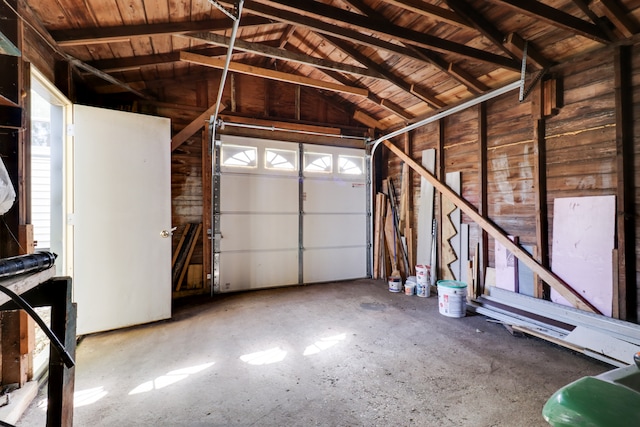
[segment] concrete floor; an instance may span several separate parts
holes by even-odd
[[[77,351],[75,426],[86,426],[530,426],[546,426],[540,412],[546,400],[558,388],[582,376],[598,374],[613,368],[535,338],[511,336],[502,325],[487,322],[483,315],[454,319],[439,314],[436,295],[426,299],[389,292],[383,281],[361,280],[357,281],[222,295],[176,308],[171,321],[85,337]],[[40,394],[17,426],[43,426],[45,417]]]

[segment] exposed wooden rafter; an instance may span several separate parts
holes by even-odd
[[[275,48],[264,44],[247,42],[236,38],[234,46],[234,50],[238,50],[282,60],[295,62],[323,69],[327,69],[362,76],[374,78],[383,78],[378,72],[370,70],[367,68],[359,67],[302,54],[279,48]],[[231,41],[229,37],[211,33],[190,33],[186,36],[202,41],[219,46],[228,46]]]
[[[124,25],[109,27],[80,28],[63,30],[54,30],[49,33],[55,39],[59,46],[72,46],[123,41],[136,37],[146,37],[160,35],[174,35],[192,32],[230,30],[232,23],[228,18],[215,20],[182,22],[170,22],[135,25]],[[268,19],[256,17],[244,17],[240,24],[242,28],[267,25],[272,22]]]
[[[331,91],[367,97],[370,92],[365,89],[335,84],[329,82],[291,74],[248,65],[240,63],[231,62],[229,69],[231,71],[279,81],[302,85]],[[180,60],[205,66],[222,69],[225,67],[225,60],[216,58],[212,58],[188,52],[180,52]]]
[[[426,103],[435,109],[446,106],[446,104],[438,99],[432,94],[425,89],[418,87],[414,84],[405,81],[383,66],[370,59],[366,56],[360,53],[359,51],[342,40],[328,36],[324,37],[341,50],[346,53],[357,61],[369,68],[377,72],[394,85],[408,93],[410,93],[422,101]]]
[[[287,25],[286,29],[283,31],[278,42],[278,48],[283,49],[287,44],[289,40],[294,34],[296,29],[295,26],[289,25]],[[269,63],[269,65],[273,65],[276,62],[277,58],[270,58]],[[303,52],[298,52],[301,53]]]
[[[524,41],[518,34],[514,33],[506,36],[499,30],[481,14],[477,11],[465,0],[446,0],[448,5],[459,14],[469,20],[478,31],[495,45],[514,58],[520,60],[524,57]],[[552,62],[548,60],[541,55],[533,45],[527,45],[527,56],[531,63],[535,64],[538,68],[546,68],[552,65]]]
[[[590,0],[572,0],[575,5],[595,24],[597,25],[610,40],[615,40],[616,36],[615,35],[605,20],[598,16],[589,6]]]
[[[464,0],[446,0],[446,4],[458,14],[470,22],[472,26],[493,43],[497,47],[507,54],[517,60],[517,57],[511,51],[505,48],[504,43],[504,34],[499,31],[493,24],[488,21],[468,3]]]
[[[280,6],[298,10],[298,12],[276,8],[249,0],[245,2],[244,9],[254,14],[286,23],[305,27],[317,32],[340,38],[352,42],[411,57],[415,57],[410,50],[376,37],[369,36],[351,28],[357,28],[366,33],[374,33],[385,38],[449,54],[453,54],[510,69],[519,69],[519,62],[507,57],[480,50],[461,44],[387,23],[382,23],[372,20],[365,16],[316,2],[312,4],[290,0],[280,0],[276,2]],[[304,16],[299,12],[305,12]]]
[[[418,14],[422,15],[440,22],[444,22],[453,25],[464,28],[469,27],[473,27],[471,23],[453,11],[430,4],[420,0],[385,0],[385,2]]]
[[[445,60],[437,53],[430,50],[409,45],[408,48],[416,55],[437,68],[462,84],[472,93],[480,93],[489,90],[488,87],[455,64]],[[374,9],[370,7],[361,0],[347,0],[349,3],[368,16],[383,21],[384,17]]]
[[[368,100],[382,107],[401,118],[405,120],[408,120],[415,117],[398,105],[388,100],[379,97],[369,92]],[[325,74],[341,84],[348,86],[365,87],[350,80],[345,76],[335,71],[324,69],[321,70]],[[292,47],[289,49],[296,49],[297,52],[297,48]]]
[[[602,43],[609,43],[610,41],[597,25],[593,24],[537,1],[529,0],[490,0],[491,2],[502,4],[536,19],[542,20],[551,25]]]
[[[522,58],[524,57],[525,41],[516,33],[511,33],[505,37],[504,46]],[[527,47],[527,62],[533,64],[542,69],[551,67],[554,63],[543,56],[530,44]]]
[[[637,23],[628,13],[620,2],[615,0],[594,0],[590,3],[589,7],[597,13],[606,16],[620,33],[627,38],[632,36],[637,33],[639,29]]]

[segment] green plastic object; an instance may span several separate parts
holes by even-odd
[[[615,369],[594,377],[584,377],[563,387],[554,393],[544,406],[542,413],[545,420],[554,427],[618,427],[640,426],[640,370],[636,365]]]
[[[463,282],[454,280],[438,280],[436,284],[439,286],[451,288],[458,288],[462,289],[467,287],[467,284]]]

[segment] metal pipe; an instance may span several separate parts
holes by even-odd
[[[520,81],[519,80],[502,87],[486,93],[480,96],[447,109],[414,123],[385,135],[372,142],[371,154],[373,155],[378,145],[383,141],[392,138],[443,118],[466,109],[470,107],[486,101],[518,88],[520,85]]]
[[[516,89],[520,87],[520,80],[516,81],[472,99],[437,113],[431,116],[392,132],[377,139],[371,143],[370,160],[370,165],[369,169],[373,172],[375,169],[373,166],[375,150],[382,142],[415,129],[471,107]],[[374,212],[374,197],[370,197],[369,206],[370,212]],[[373,176],[371,176],[371,182],[374,182]],[[375,237],[371,234],[371,241]]]
[[[214,290],[214,284],[216,273],[214,265],[215,263],[215,237],[213,228],[216,215],[213,208],[213,201],[215,197],[215,188],[214,184],[215,174],[215,160],[214,149],[217,130],[217,121],[220,108],[221,100],[231,59],[240,22],[244,0],[239,0],[236,7],[236,15],[235,17],[224,67],[221,78],[214,113],[210,118],[210,130],[212,162],[211,169],[212,169],[211,196],[212,203],[211,216],[211,260],[211,279],[210,283],[211,291],[211,296],[213,296]]]
[[[257,125],[229,122],[221,122],[221,128],[226,127],[224,126],[238,127],[250,129],[266,130],[271,131],[277,131],[297,133],[317,136],[330,137],[344,139],[367,140],[367,137],[354,136],[341,134],[334,134],[302,130],[282,128],[274,127],[276,126]]]
[[[232,29],[232,32],[226,57],[225,64],[220,82],[219,89],[216,102],[216,106],[215,111],[210,121],[215,124],[219,112],[223,91],[226,81],[227,76],[234,47],[240,22],[241,15],[244,2],[244,0],[239,0],[236,9],[236,15]]]
[[[32,272],[46,269],[54,265],[57,255],[50,252],[43,251],[30,254],[17,256],[8,258],[0,259],[0,277],[10,276],[28,272]]]

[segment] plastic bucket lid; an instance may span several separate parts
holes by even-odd
[[[466,288],[467,284],[463,282],[454,280],[440,280],[436,282],[438,287],[459,288]]]

